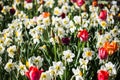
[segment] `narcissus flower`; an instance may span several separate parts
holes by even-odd
[[[87,41],[89,36],[88,31],[86,29],[78,31],[77,37],[81,39],[81,41]]]
[[[43,70],[39,70],[37,67],[33,66],[32,66],[28,69],[30,70],[26,72],[25,75],[31,80],[39,80],[40,77],[42,72],[43,72]]]
[[[103,48],[99,48],[98,53],[100,59],[106,59],[108,56],[108,52],[104,49],[106,48],[101,47]]]
[[[106,20],[107,16],[107,11],[105,10],[101,10],[99,16],[100,19],[102,20]]]
[[[76,2],[79,7],[80,7],[86,2],[83,0],[77,0]]]
[[[99,80],[108,80],[109,78],[109,72],[106,70],[99,70],[97,75],[98,79]]]

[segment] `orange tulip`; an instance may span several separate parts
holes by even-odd
[[[97,0],[93,0],[92,5],[92,6],[96,7],[98,5],[98,1]]]
[[[107,51],[109,55],[112,55],[118,48],[118,46],[116,42],[112,41],[111,43],[109,42],[105,42],[103,46]]]
[[[50,16],[50,13],[48,12],[43,12],[42,15],[45,19],[46,18]]]

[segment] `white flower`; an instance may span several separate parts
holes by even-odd
[[[106,32],[104,36],[105,40],[107,41],[111,41],[113,37],[112,37],[111,33],[107,32]]]
[[[84,60],[85,59],[91,60],[94,53],[93,51],[88,48],[84,48],[83,51],[84,52],[82,56],[83,56]]]
[[[6,38],[4,42],[4,43],[5,46],[9,46],[11,44],[12,40],[13,39],[7,38]]]
[[[66,25],[70,24],[69,23],[69,19],[67,15],[62,21],[62,25],[68,27]]]
[[[101,21],[99,22],[103,29],[106,29],[108,25],[106,21]]]
[[[43,24],[47,26],[51,25],[50,24],[50,18],[48,16],[47,18],[43,18]]]
[[[53,66],[49,67],[48,73],[49,72],[51,77],[57,76],[56,72]]]
[[[120,34],[120,29],[119,31],[118,26],[115,26],[110,32],[112,35],[113,36],[115,37]]]
[[[25,64],[24,66],[20,60],[19,65],[16,65],[16,67],[18,71],[18,73],[19,71],[21,75],[24,75],[27,70]]]
[[[83,80],[83,73],[77,66],[77,69],[74,69],[73,67],[72,71],[74,74],[76,78],[76,80]]]
[[[82,20],[82,26],[86,28],[88,28],[88,26],[89,20],[83,19]]]
[[[58,35],[59,37],[63,37],[65,35],[65,31],[64,28],[60,27],[59,29],[58,27]]]
[[[86,18],[84,19],[88,18],[88,13],[86,12],[82,12],[84,13],[81,13],[82,18]]]
[[[105,67],[109,72],[111,76],[114,75],[118,74],[117,73],[116,69],[114,64],[110,62],[109,62],[105,64]]]
[[[69,6],[66,2],[62,7],[63,8],[61,8],[63,13],[68,13],[70,7]]]
[[[82,68],[86,70],[87,70],[87,67],[88,61],[89,60],[80,58],[79,62],[81,67]]]
[[[71,50],[65,50],[67,51],[63,51],[63,55],[62,59],[68,62],[72,62],[74,57],[75,57],[74,53],[71,52]]]
[[[114,16],[119,10],[119,7],[116,5],[112,5],[111,9],[110,10]]]
[[[74,33],[76,29],[76,27],[73,22],[74,21],[70,21],[69,23],[69,27],[71,32]]]
[[[12,46],[11,46],[8,48],[7,49],[8,55],[9,57],[14,58],[14,57],[16,50],[16,46],[14,45]]]
[[[42,72],[42,73],[39,80],[51,80],[51,77],[48,71],[44,72]]]
[[[33,5],[32,1],[31,3],[27,3],[25,0],[24,5],[25,8],[30,10],[31,8],[32,10]]]
[[[54,15],[60,16],[62,12],[62,10],[57,7],[55,7],[54,10]]]
[[[45,4],[43,4],[47,7],[52,8],[55,2],[54,0],[45,0]]]
[[[4,54],[3,53],[5,49],[3,45],[1,43],[0,46],[0,54]]]
[[[60,61],[56,62],[53,62],[53,66],[55,70],[55,72],[59,75],[63,75],[65,68],[63,65],[64,64]]]
[[[113,15],[109,14],[107,17],[107,23],[112,24],[114,24],[114,20]]]
[[[36,56],[32,56],[30,59],[30,62],[35,65],[39,68],[42,66],[43,58],[39,57],[41,56],[34,57]]]
[[[41,14],[43,11],[43,5],[40,5],[38,9],[38,10]]]
[[[74,19],[75,24],[77,24],[81,25],[81,20],[82,20],[81,16],[74,16],[73,21]]]
[[[5,69],[8,73],[9,72],[15,69],[15,63],[12,62],[12,59],[10,59],[5,66],[4,70]]]

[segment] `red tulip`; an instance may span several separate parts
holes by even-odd
[[[98,79],[99,80],[108,80],[109,79],[109,75],[108,71],[104,70],[99,70],[97,75]]]
[[[80,30],[77,35],[77,37],[81,39],[81,41],[87,41],[89,36],[88,33],[88,32],[85,28],[84,30]]]
[[[98,53],[100,59],[106,59],[108,56],[108,52],[104,49],[106,48],[101,47],[103,48],[99,48]]]
[[[30,70],[26,72],[25,75],[31,80],[39,80],[40,77],[42,72],[43,72],[43,70],[39,70],[37,67],[33,66],[32,66],[28,69]]]
[[[76,2],[79,7],[83,5],[85,2],[84,0],[76,0]]]
[[[28,3],[31,3],[33,1],[31,0],[24,0]]]
[[[107,11],[106,10],[102,10],[99,15],[99,18],[102,20],[106,20],[107,16]]]

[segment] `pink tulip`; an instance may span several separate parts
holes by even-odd
[[[106,48],[101,47],[103,48],[99,48],[98,53],[100,59],[106,59],[108,56],[108,52],[104,49]]]
[[[80,7],[86,2],[83,0],[76,0],[77,5]]]
[[[99,18],[102,20],[106,20],[107,16],[107,11],[105,10],[101,10],[100,15],[99,13]]]

